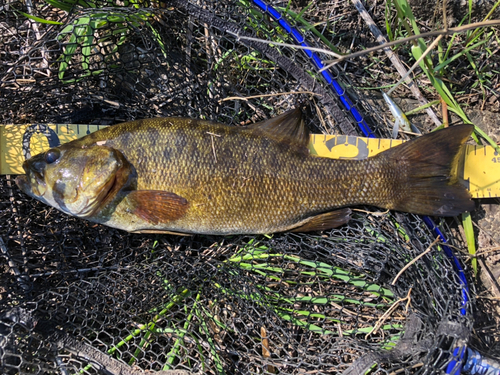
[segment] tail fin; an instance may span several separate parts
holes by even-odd
[[[461,148],[470,135],[473,129],[473,125],[458,125],[430,133],[391,149],[381,154],[389,159],[388,161],[406,175],[399,182],[398,191],[402,191],[401,199],[395,200],[391,209],[419,214],[434,216],[455,216],[466,211],[472,211],[475,206],[468,191],[458,180],[457,170]],[[406,166],[406,173],[403,172]]]

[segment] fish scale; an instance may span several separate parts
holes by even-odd
[[[124,160],[116,160],[116,177],[107,178],[108,184],[99,184],[110,190],[105,196],[101,205],[84,212],[92,212],[86,219],[129,231],[163,231],[187,233],[223,234],[246,233],[268,233],[290,230],[311,230],[326,229],[343,224],[348,220],[350,211],[342,208],[362,204],[426,214],[452,215],[473,208],[469,193],[454,180],[452,170],[461,146],[472,130],[469,126],[455,127],[454,134],[438,132],[394,148],[366,160],[337,160],[310,155],[307,148],[309,137],[298,109],[267,121],[247,127],[237,127],[200,120],[174,118],[139,120],[106,128],[66,144],[53,151],[60,153],[60,158],[43,173],[46,181],[53,168],[72,168],[65,165],[66,153],[87,161],[89,176],[75,176],[75,179],[92,181],[92,155],[102,147],[118,151]],[[30,171],[37,160],[39,166],[46,154],[42,154],[26,162],[27,177],[18,183],[30,195],[26,180],[32,183],[36,180],[36,173]],[[437,144],[446,164],[431,165],[421,151]],[[82,200],[94,190],[93,186],[85,187],[77,186],[81,193]],[[50,198],[34,197],[52,205]],[[47,185],[55,189],[55,183],[48,181]]]

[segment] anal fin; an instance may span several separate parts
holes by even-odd
[[[177,232],[165,230],[136,230],[138,231],[133,231],[129,233],[138,234],[165,234],[183,236],[191,236],[194,234],[188,233]]]
[[[335,228],[347,223],[351,217],[351,210],[347,208],[337,210],[328,212],[311,217],[301,222],[301,225],[291,230],[291,232],[304,232],[324,230]]]

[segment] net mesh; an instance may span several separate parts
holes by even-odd
[[[397,272],[430,246],[436,236],[417,215],[356,213],[351,223],[335,230],[310,234],[277,234],[270,236],[188,237],[129,234],[69,217],[21,194],[10,177],[0,177],[0,247],[3,260],[0,287],[0,367],[5,374],[85,373],[92,374],[133,374],[148,370],[184,373],[277,373],[281,374],[334,373],[420,374],[450,371],[472,329],[470,295],[452,261],[438,245],[403,272],[393,284]],[[160,116],[186,116],[242,125],[269,118],[299,104],[306,108],[306,123],[313,132],[355,134],[358,122],[304,52],[277,43],[296,43],[270,16],[247,1],[64,1],[1,2],[0,114],[2,123],[49,123],[112,124],[133,119]],[[300,4],[274,4],[313,46],[353,49],[352,36],[364,33],[367,47],[373,42],[361,21],[344,21],[354,11],[348,3],[316,2],[299,16]],[[356,88],[381,79],[362,72],[363,57],[359,66],[345,65],[330,71],[378,135],[388,136],[379,100]],[[457,248],[463,246],[455,232],[443,221],[440,226]],[[37,23],[20,12],[45,19],[53,23]],[[244,38],[259,38],[275,42],[270,45]]]

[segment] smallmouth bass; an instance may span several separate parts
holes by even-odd
[[[296,109],[269,120],[245,127],[229,126],[208,121],[183,118],[161,118],[133,121],[112,126],[47,151],[23,162],[26,173],[15,180],[19,188],[30,196],[71,215],[131,232],[199,233],[220,235],[270,233],[284,231],[308,231],[328,229],[342,225],[350,219],[349,205],[367,205],[432,216],[452,216],[475,209],[470,194],[458,181],[456,170],[460,149],[473,130],[472,125],[459,125],[427,134],[364,160],[337,160],[312,156],[308,152],[309,133],[304,124],[300,110]]]

